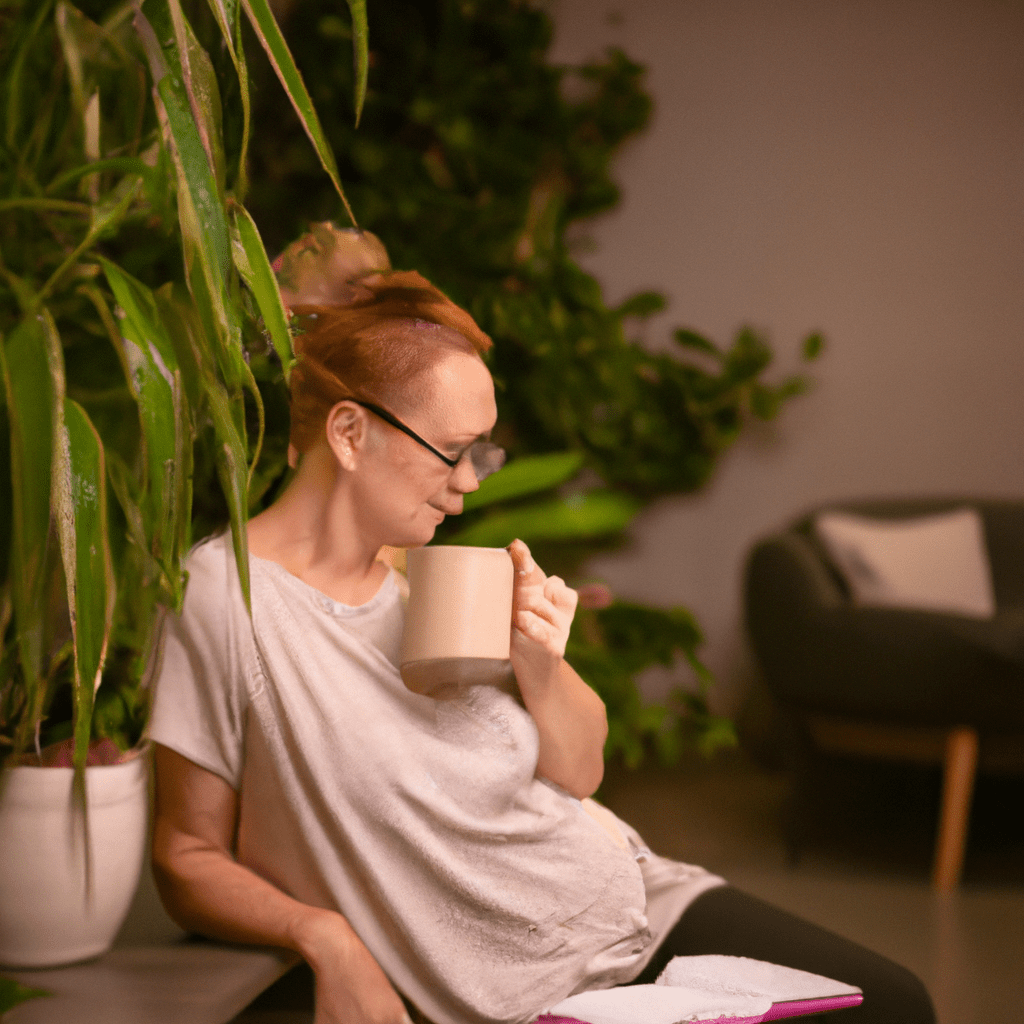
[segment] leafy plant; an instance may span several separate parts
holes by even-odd
[[[9,978],[0,977],[0,1020],[7,1011],[20,1004],[32,999],[50,996],[52,993],[42,989],[29,987]]]
[[[244,592],[248,593],[245,518],[273,479],[259,463],[268,412],[280,419],[279,395],[291,363],[290,337],[268,257],[244,201],[251,118],[243,19],[267,52],[339,202],[345,203],[332,153],[266,0],[183,1],[9,0],[0,10],[0,70],[6,102],[0,156],[0,372],[3,382],[0,436],[0,753],[9,760],[72,733],[80,795],[91,739],[106,736],[126,748],[138,740],[147,705],[139,683],[154,652],[159,607],[180,608],[185,582],[182,564],[195,535],[228,518]],[[356,37],[354,76],[366,80],[365,4],[349,0]],[[279,432],[270,454],[282,465],[283,448]]]
[[[315,94],[330,145],[341,155],[341,174],[363,224],[385,240],[396,266],[417,268],[467,308],[495,341],[491,362],[498,386],[499,418],[496,437],[515,458],[465,503],[466,514],[438,531],[439,542],[504,545],[517,535],[531,543],[544,567],[579,582],[588,555],[620,543],[637,510],[658,496],[702,487],[750,417],[769,419],[808,383],[801,375],[770,381],[771,349],[760,333],[745,327],[724,347],[689,329],[674,331],[670,351],[653,352],[630,337],[630,330],[665,306],[661,294],[641,292],[615,307],[605,305],[599,284],[576,263],[584,221],[616,204],[619,193],[609,171],[618,147],[645,127],[651,108],[640,67],[619,50],[579,67],[553,66],[546,58],[552,26],[539,6],[509,0],[392,0],[374,9],[371,80],[358,134],[343,115],[353,88],[347,53],[350,35],[327,0],[303,0],[284,26],[300,66],[317,70]],[[696,658],[701,636],[689,612],[624,605],[580,611],[574,634],[574,663],[609,704],[610,748],[635,764],[650,744],[669,759],[684,741],[707,747],[732,740],[730,729],[706,705],[709,676]],[[275,245],[295,237],[307,222],[337,216],[337,201],[319,176],[279,94],[260,89],[253,117],[275,128],[254,141],[252,209]],[[644,705],[636,686],[636,675],[650,664],[669,664],[679,656],[695,667],[695,690],[676,692],[668,707]],[[803,344],[807,359],[818,354],[822,337],[812,333]],[[525,457],[547,454],[547,464]]]
[[[747,327],[724,347],[689,329],[674,331],[671,352],[652,352],[628,336],[628,330],[664,307],[663,295],[645,291],[610,309],[604,302],[599,284],[576,263],[582,223],[615,205],[619,194],[609,171],[620,144],[644,129],[652,104],[643,87],[643,69],[617,50],[581,67],[554,67],[546,58],[552,26],[540,7],[511,0],[394,0],[374,11],[373,73],[358,133],[342,115],[352,90],[347,37],[328,0],[306,0],[295,6],[285,27],[300,66],[317,69],[315,92],[328,140],[341,157],[342,176],[363,224],[385,241],[396,266],[417,268],[469,309],[495,341],[492,366],[499,384],[499,421],[503,443],[514,454],[578,450],[605,484],[646,498],[703,486],[748,417],[770,418],[807,384],[803,377],[767,380],[772,351],[763,337]],[[254,139],[252,209],[274,245],[295,237],[308,221],[336,217],[337,200],[315,175],[307,150],[296,145],[298,130],[279,94],[261,89],[253,114],[257,122],[275,129]],[[804,344],[809,355],[821,341],[815,333]]]

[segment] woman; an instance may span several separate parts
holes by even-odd
[[[366,276],[346,291],[346,306],[297,307],[303,327],[292,384],[292,457],[297,473],[282,498],[249,523],[252,617],[246,614],[226,537],[212,539],[193,551],[184,614],[168,623],[150,733],[156,745],[157,794],[153,866],[167,910],[185,927],[221,939],[287,947],[304,956],[316,974],[316,1024],[396,1024],[409,1021],[400,992],[436,1024],[524,1023],[572,992],[648,979],[675,952],[735,952],[827,974],[870,990],[873,972],[898,976],[900,1017],[862,1016],[864,1020],[926,1023],[931,1008],[917,982],[880,958],[744,897],[702,869],[652,855],[629,827],[586,799],[601,782],[606,724],[603,703],[562,658],[575,606],[575,592],[542,572],[520,540],[509,548],[516,568],[511,653],[517,688],[472,687],[448,702],[415,695],[403,687],[397,668],[402,616],[402,579],[377,557],[382,548],[421,546],[499,461],[487,439],[497,419],[493,385],[481,355],[491,343],[469,316],[414,273]],[[786,960],[784,944],[767,939],[770,952],[713,948],[717,934],[760,912],[753,932],[789,927],[803,951]],[[823,944],[833,951],[827,972],[819,964]]]

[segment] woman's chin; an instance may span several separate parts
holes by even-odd
[[[390,542],[390,546],[408,549],[425,546],[430,543],[434,536],[437,526],[436,522],[427,524],[419,524],[402,536],[400,540]]]

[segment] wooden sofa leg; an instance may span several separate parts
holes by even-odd
[[[932,879],[933,887],[942,892],[948,892],[957,887],[963,863],[967,837],[968,824],[978,758],[978,734],[974,729],[962,727],[951,731],[946,738],[942,803]]]

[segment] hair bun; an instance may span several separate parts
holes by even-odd
[[[290,310],[299,305],[344,306],[369,297],[368,290],[359,282],[370,275],[391,270],[391,264],[383,243],[371,232],[353,228],[338,228],[332,221],[313,223],[308,232],[287,247],[274,263],[283,302]]]

